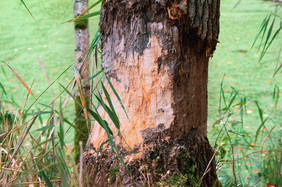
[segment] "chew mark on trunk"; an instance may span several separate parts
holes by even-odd
[[[121,123],[121,134],[132,149],[135,146],[140,146],[144,141],[142,133],[145,129],[156,128],[163,125],[166,129],[170,127],[174,119],[172,104],[173,100],[171,89],[172,89],[172,78],[169,74],[169,68],[165,66],[161,72],[158,71],[159,69],[158,59],[163,55],[167,55],[167,50],[162,49],[158,39],[155,35],[149,38],[148,48],[145,49],[142,56],[135,52],[126,58],[125,63],[121,63],[119,58],[114,59],[113,64],[114,74],[118,75],[118,79],[110,78],[110,80],[115,87],[116,91],[119,93],[129,117],[129,121],[114,94],[108,84],[105,81],[105,86],[109,93],[116,111]],[[99,148],[102,143],[107,140],[107,136],[104,130],[97,124],[92,131],[90,142],[95,148]],[[117,131],[113,123],[108,124],[114,133],[114,141],[119,145],[125,148],[128,148],[124,141],[117,136]],[[105,116],[106,121],[111,122],[109,117],[100,107],[98,110],[101,116]],[[117,51],[122,48],[122,43],[117,47]]]
[[[167,6],[167,8],[168,14],[170,19],[175,20],[175,19],[179,19],[181,18],[183,13],[186,14],[187,14],[187,2],[186,0],[182,0],[179,4],[177,1],[173,1],[169,3],[171,5]]]

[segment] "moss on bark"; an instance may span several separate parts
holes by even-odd
[[[151,141],[144,145],[145,149],[136,149],[133,154],[129,151],[119,148],[126,165],[131,173],[131,177],[126,171],[124,167],[116,155],[112,153],[110,148],[102,150],[102,152],[91,153],[85,154],[84,161],[84,167],[85,185],[96,186],[114,186],[118,183],[122,186],[167,186],[201,186],[206,187],[213,186],[217,187],[221,186],[217,178],[213,156],[214,153],[207,139],[207,138],[201,136],[199,132],[193,131],[185,139],[173,139],[168,141],[161,138],[161,134],[153,135]]]
[[[78,97],[77,95],[76,99],[78,102],[79,103],[75,102],[75,118],[76,116],[75,126],[76,128],[74,132],[74,158],[77,164],[79,162],[80,154],[80,148],[79,143],[81,140],[83,149],[85,149],[85,148],[88,138],[90,131],[90,127],[88,127],[87,122],[84,115],[83,110],[83,109],[79,95]],[[89,102],[88,100],[90,99],[86,99],[86,105],[87,107]]]
[[[77,29],[82,29],[83,30],[88,28],[88,19],[77,19],[79,20],[75,20],[74,25],[76,30]]]

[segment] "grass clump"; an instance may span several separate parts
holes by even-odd
[[[158,187],[165,186],[177,187],[180,186],[187,186],[187,180],[189,180],[187,176],[182,174],[183,173],[179,173],[174,175],[173,175],[169,177],[169,178],[164,181],[160,181],[157,185]]]
[[[109,174],[109,178],[111,182],[111,183],[115,182],[118,177],[119,173],[119,165],[118,165],[114,167],[112,167],[110,168],[108,174]]]

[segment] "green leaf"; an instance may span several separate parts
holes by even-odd
[[[81,103],[78,103],[74,96],[70,93],[68,89],[58,82],[59,85],[63,88],[65,92],[67,92],[68,95],[72,97],[73,100],[79,104]]]
[[[258,53],[262,45],[263,40],[268,26],[270,18],[271,18],[271,14],[270,13],[266,22],[266,26],[265,24],[263,32],[261,39],[257,52]]]
[[[67,21],[68,22],[72,22],[77,20],[82,17],[83,17],[84,14],[88,12],[90,12],[88,11],[100,4],[102,0],[98,0],[98,1],[94,3],[90,6],[82,13],[77,17],[71,20]]]
[[[40,170],[39,168],[39,172],[43,171],[47,171],[45,170],[49,168],[52,166],[56,165],[58,163],[55,162],[54,162],[50,163],[50,164],[46,166],[41,168]]]
[[[46,176],[44,171],[41,171],[40,174],[45,182],[45,185],[48,187],[53,187],[52,183],[51,182],[47,176]],[[40,166],[39,170],[41,168]]]
[[[102,147],[111,140],[109,139],[106,140],[106,141],[102,143],[99,147],[100,152],[102,152]]]
[[[260,107],[257,100],[256,102],[255,100],[255,103],[257,107],[259,114],[259,115],[261,122],[265,121],[263,119],[263,111]]]
[[[94,12],[81,16],[75,20],[80,20],[87,19],[94,16],[100,15],[100,11],[95,11],[97,12]]]
[[[52,112],[50,111],[37,111],[39,112],[34,112],[26,114],[27,115],[36,115],[49,114]]]
[[[118,117],[116,113],[110,97],[110,96],[103,83],[102,84],[102,88],[106,97],[107,100],[111,108],[111,118],[115,125],[118,130],[120,131],[120,122]]]
[[[63,167],[64,160],[62,159],[60,159],[58,163],[59,168],[60,172],[61,180],[63,185],[62,186],[66,187],[70,186],[68,184],[68,181],[64,166]]]
[[[262,121],[261,125],[259,127],[256,132],[255,139],[255,144],[257,142],[257,138],[261,129],[264,125],[268,118],[268,117],[263,121]]]
[[[64,150],[65,141],[64,134],[64,130],[63,128],[64,122],[63,118],[64,120],[62,105],[61,101],[60,103],[60,116],[59,131],[59,135],[61,147],[62,150]],[[64,151],[63,152],[64,154]]]
[[[87,137],[89,136],[87,135],[78,128],[65,118],[63,118],[64,122],[65,122],[73,128],[75,129],[84,136]]]
[[[115,144],[114,143],[114,147],[120,160],[125,168],[128,174],[131,176],[131,174],[125,163],[118,150]]]
[[[69,168],[66,163],[65,153],[64,149],[62,149],[58,148],[58,153],[60,153],[56,155],[59,155],[59,160],[60,158],[61,162],[59,161],[58,163],[62,165],[63,168],[66,173],[66,176],[71,176],[71,174],[69,170]],[[66,177],[67,180],[65,181],[68,181],[68,178]]]
[[[72,67],[73,69],[77,75],[81,75],[80,74],[77,68],[73,66]]]
[[[232,140],[231,139],[231,137],[224,137],[222,141],[225,142]]]
[[[2,65],[1,67],[2,73],[3,73],[6,79],[7,81],[8,79],[8,78],[4,69]]]
[[[87,109],[88,111],[92,116],[98,123],[103,129],[104,127],[104,130],[108,133],[106,134],[112,135],[113,135],[113,134],[110,128],[109,127],[107,122],[101,118],[101,117],[98,112],[96,113],[92,110],[88,108]]]
[[[99,29],[96,33],[95,37],[93,39],[89,48],[89,55],[90,57],[94,49],[97,45],[99,42],[101,38],[101,36],[99,32]]]
[[[235,92],[234,96],[232,91],[230,95],[232,96],[232,97],[229,103],[225,108],[224,108],[220,110],[225,112],[224,113],[228,112],[228,111],[233,103],[235,99],[238,94],[239,93]]]
[[[118,100],[124,111],[128,119],[129,119],[129,118],[126,111],[124,106],[118,94],[114,88],[107,75],[105,73],[105,76],[110,86]]]
[[[25,7],[34,20],[36,23],[36,20],[27,6],[23,0],[21,0],[22,3]]]
[[[233,107],[235,107],[241,105],[245,105],[246,103],[246,101],[242,101],[232,106]]]
[[[48,125],[46,126],[45,126],[41,128],[34,130],[35,131],[44,131],[52,128],[56,126],[54,125]]]
[[[251,51],[258,38],[264,29],[264,33],[265,32],[270,16],[271,15],[268,16],[266,16],[263,21],[261,25],[261,28],[256,37],[250,49],[250,51]]]
[[[282,28],[281,25],[280,27],[275,33],[272,37],[272,38],[268,44],[264,51],[262,51],[260,59],[261,60],[264,56],[266,52],[276,37],[279,33]]]
[[[118,130],[120,129],[119,124],[119,122],[117,116],[115,116],[115,115],[111,110],[104,102],[103,100],[95,95],[96,98],[101,105],[109,116],[115,125]]]
[[[39,104],[46,107],[47,108],[48,108],[52,109],[53,108],[49,105],[42,103],[37,103]]]
[[[44,141],[39,143],[40,144],[35,144],[37,145],[32,148],[33,149],[35,149],[41,146],[41,145],[45,145],[47,142],[52,141],[52,139],[48,139]]]
[[[0,85],[0,86],[5,96],[6,95],[8,94],[6,92],[3,85],[2,84],[1,82]]]
[[[216,120],[213,124],[212,126],[214,127],[219,124],[220,124],[220,120]]]
[[[280,91],[278,86],[276,85],[274,86],[273,97],[273,101],[276,101],[277,97],[279,98],[279,91]]]
[[[275,21],[275,16],[270,27],[268,31],[268,33],[264,44],[263,49],[260,56],[259,61],[259,63],[262,59],[265,53],[266,47],[269,39],[271,35],[272,31]]]
[[[87,82],[88,82],[93,79],[97,76],[102,72],[104,71],[102,70],[100,70],[100,71],[96,73],[96,74],[92,76],[88,79],[82,83],[80,84],[82,85],[86,83]]]
[[[87,12],[98,5],[100,5],[98,4],[102,2],[102,0],[98,0],[98,1],[89,6],[89,8],[85,11]]]
[[[73,64],[79,59],[76,59],[73,63],[66,68],[54,81],[41,93],[34,102],[30,105],[26,111],[27,112],[31,109],[34,104],[40,99],[51,86],[56,82],[57,82],[58,79],[73,66],[71,65]]]
[[[225,96],[223,87],[221,87],[221,93],[222,97],[225,107],[227,106],[226,103],[226,97]]]

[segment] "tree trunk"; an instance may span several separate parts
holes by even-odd
[[[84,172],[86,177],[85,182],[91,185],[104,186],[112,185],[133,186],[144,186],[167,185],[194,186],[198,184],[202,186],[214,186],[219,185],[215,171],[214,153],[207,139],[207,95],[208,61],[216,46],[219,30],[219,0],[103,0],[102,5],[100,23],[102,59],[102,66],[107,67],[105,71],[121,98],[129,117],[129,121],[112,92],[110,94],[121,123],[121,137],[117,136],[117,131],[114,131],[114,140],[132,176],[130,176],[106,144],[100,153],[100,145],[107,140],[106,133],[99,125],[95,125],[90,135],[88,149],[84,156]],[[109,117],[99,108],[100,112],[106,121],[110,122]],[[106,88],[111,89],[105,80]],[[128,145],[133,149],[133,153],[129,150]],[[114,129],[114,125],[110,124],[111,129]]]
[[[83,84],[81,90],[81,94],[79,94],[79,89],[77,81],[76,83],[74,94],[75,97],[78,102],[75,102],[75,107],[74,111],[76,120],[75,125],[78,130],[75,130],[74,137],[74,157],[77,164],[79,162],[80,150],[79,142],[81,141],[84,149],[87,141],[87,136],[90,132],[90,127],[87,121],[87,114],[85,115],[82,107],[84,102],[81,101],[83,98],[86,102],[87,108],[89,104],[90,88],[89,83]],[[75,64],[76,69],[79,70],[81,82],[83,82],[89,79],[89,68],[88,53],[84,53],[89,49],[89,39],[88,20],[88,19],[75,21],[74,25],[75,29],[75,59],[77,60]],[[74,17],[76,17],[85,11],[88,7],[88,0],[73,0]]]

